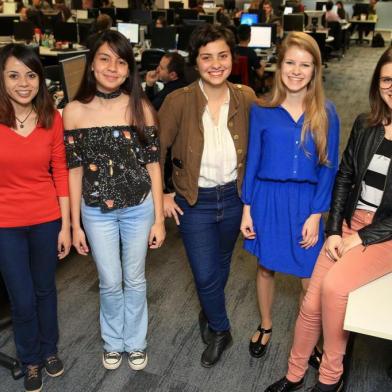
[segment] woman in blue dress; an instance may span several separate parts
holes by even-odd
[[[306,290],[308,281],[323,243],[323,230],[322,213],[329,210],[332,187],[338,166],[339,120],[334,105],[330,102],[325,100],[322,85],[322,68],[321,57],[317,43],[308,34],[297,32],[289,34],[283,42],[277,64],[277,70],[271,100],[252,107],[250,117],[250,131],[247,164],[242,196],[244,207],[241,230],[245,238],[245,249],[258,258],[257,283],[257,293],[261,322],[250,342],[249,349],[252,356],[258,358],[265,354],[272,330],[272,320],[271,313],[274,294],[274,273],[280,272],[294,275],[302,279],[302,295]]]

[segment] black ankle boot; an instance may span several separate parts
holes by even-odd
[[[208,326],[208,320],[203,310],[201,310],[199,314],[199,323],[200,331],[203,343],[208,345],[211,339],[211,331]]]
[[[201,358],[201,362],[202,366],[207,367],[211,367],[215,365],[219,360],[224,350],[225,350],[231,346],[233,341],[230,331],[216,332],[210,330],[211,336],[210,341],[207,347],[203,353]]]
[[[311,392],[339,392],[343,391],[344,384],[343,382],[343,378],[341,378],[337,383],[333,384],[324,384],[319,381],[316,384],[310,391]]]
[[[283,377],[283,378],[266,388],[264,392],[286,392],[295,391],[299,389],[303,386],[303,383],[304,379],[301,379],[301,380],[297,382],[293,382],[289,381],[286,377]]]

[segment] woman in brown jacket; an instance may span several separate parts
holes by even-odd
[[[248,116],[251,104],[257,99],[252,89],[245,86],[230,84],[227,79],[231,72],[234,44],[234,38],[231,32],[224,28],[206,24],[196,29],[190,39],[190,62],[195,65],[200,74],[200,79],[187,87],[175,91],[166,98],[159,112],[162,168],[167,150],[170,146],[173,166],[173,182],[176,193],[165,195],[164,202],[165,216],[174,218],[179,228],[193,273],[200,302],[202,307],[199,318],[202,339],[207,346],[201,357],[201,364],[206,367],[210,367],[217,363],[223,351],[231,345],[230,325],[226,311],[224,289],[228,278],[231,258],[240,227],[242,208],[239,192],[243,178],[247,144]]]

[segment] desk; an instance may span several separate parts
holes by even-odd
[[[75,50],[67,51],[52,51],[50,48],[41,46],[39,48],[39,55],[41,56],[54,57],[58,57],[59,54],[71,54],[76,56],[80,54],[86,53],[90,50],[86,49],[78,48],[75,48]]]
[[[353,27],[353,29],[358,31],[358,39],[355,40],[359,43],[363,43],[364,39],[363,38],[363,33],[366,32],[372,32],[374,36],[374,34],[375,26],[377,22],[372,20],[362,20],[352,19],[348,21]]]
[[[391,303],[392,295],[392,272],[372,282],[365,285],[350,293],[347,305],[344,325],[344,329],[348,331],[356,332],[381,338],[392,340],[392,307]]]

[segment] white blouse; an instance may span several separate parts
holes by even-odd
[[[218,125],[215,125],[207,104],[202,117],[204,133],[204,145],[201,163],[200,174],[198,182],[198,186],[207,188],[225,184],[237,179],[237,156],[233,140],[227,125],[230,99],[230,93],[228,89],[227,99],[220,108]],[[199,83],[200,88],[208,101],[202,82],[200,78]]]

